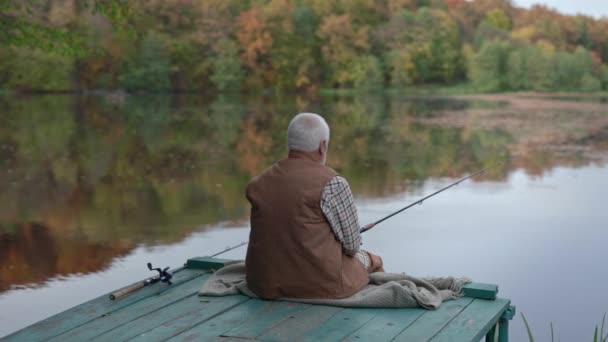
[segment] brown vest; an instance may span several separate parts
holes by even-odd
[[[251,230],[246,260],[247,270],[246,278],[249,288],[260,297],[268,299],[285,298],[341,298],[350,296],[368,284],[368,274],[360,262],[344,253],[320,207],[320,199],[323,188],[336,174],[332,169],[303,157],[297,158],[291,157],[278,162],[248,184],[246,194],[251,204]]]

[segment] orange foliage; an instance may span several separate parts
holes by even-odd
[[[401,10],[406,8],[411,10],[415,8],[415,1],[411,0],[388,0],[387,2],[387,6],[388,14],[390,15],[396,13]]]
[[[318,36],[326,42],[322,47],[322,52],[325,59],[330,62],[340,62],[356,53],[355,49],[366,50],[369,48],[368,34],[369,36],[369,29],[366,25],[357,29],[353,27],[349,14],[343,15],[330,15],[324,18],[318,30]]]
[[[237,29],[236,36],[243,50],[241,57],[243,63],[251,69],[257,69],[262,63],[263,58],[269,54],[273,44],[273,40],[271,35],[267,28],[267,25],[262,15],[262,11],[257,7],[254,7],[240,14],[237,20]]]
[[[251,176],[258,174],[266,167],[265,160],[260,157],[268,154],[272,146],[272,137],[268,134],[258,128],[254,117],[250,117],[241,122],[241,137],[236,148],[240,168]]]

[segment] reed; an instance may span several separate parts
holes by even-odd
[[[606,313],[604,313],[601,323],[601,325],[596,325],[594,331],[593,342],[608,342],[608,331],[604,335],[605,327]],[[524,314],[522,312],[521,315],[529,338],[529,342],[534,342],[534,338],[529,324]],[[551,342],[554,342],[555,337],[553,324],[554,323],[550,322],[550,326]]]

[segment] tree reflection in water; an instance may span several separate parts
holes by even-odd
[[[428,178],[459,177],[504,156],[509,161],[501,168],[492,170],[484,179],[501,180],[513,169],[522,168],[531,174],[539,175],[558,165],[581,166],[594,161],[608,149],[608,118],[603,103],[564,112],[561,108],[563,100],[548,108],[544,100],[526,98],[527,107],[509,97],[453,99],[425,98],[404,98],[393,96],[250,98],[218,97],[211,101],[193,96],[128,96],[115,94],[101,97],[42,96],[0,99],[5,110],[0,120],[0,291],[16,286],[37,286],[52,277],[99,271],[140,244],[152,245],[178,241],[193,232],[218,222],[245,220],[249,210],[242,191],[248,180],[285,154],[285,128],[293,115],[301,110],[323,113],[332,127],[329,164],[348,178],[356,195],[360,197],[381,197],[395,194],[420,185]],[[536,108],[534,100],[546,105]]]

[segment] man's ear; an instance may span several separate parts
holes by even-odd
[[[319,145],[318,152],[322,155],[324,155],[327,151],[327,142],[326,140],[322,140]]]

